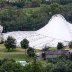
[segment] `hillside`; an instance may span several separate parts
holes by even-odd
[[[72,72],[72,0],[0,0],[0,72]],[[3,29],[3,33],[2,31]]]

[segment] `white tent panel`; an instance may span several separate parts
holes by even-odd
[[[55,47],[57,46],[58,42],[62,42],[64,45],[68,45],[68,42],[72,40],[72,24],[71,24],[65,20],[65,19],[62,15],[58,14],[56,15],[54,15],[50,20],[48,24],[42,28],[36,31],[19,31],[4,33],[3,36],[4,40],[6,40],[8,36],[11,36],[16,39],[17,43],[17,46],[20,46],[20,42],[25,38],[29,40],[29,45],[34,48],[37,49],[41,49],[46,46]]]

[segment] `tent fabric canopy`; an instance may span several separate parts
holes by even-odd
[[[68,25],[69,24],[62,15],[58,14],[56,15],[54,15],[50,20],[48,24],[44,27],[37,31],[39,34],[51,37],[58,39],[60,39],[66,41],[71,41],[72,39],[70,31]]]
[[[71,24],[65,20],[65,19],[62,15],[58,14],[57,14],[53,16],[52,17],[50,20],[47,25],[40,29],[36,31],[19,31],[4,33],[3,36],[4,40],[6,40],[8,36],[11,36],[15,38],[17,42],[17,46],[20,46],[21,39],[22,40],[25,38],[29,40],[29,45],[34,48],[37,49],[41,49],[46,46],[55,47],[56,47],[58,42],[62,42],[64,45],[68,45],[69,41],[71,41],[72,39],[72,24]]]

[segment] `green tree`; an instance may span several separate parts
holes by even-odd
[[[21,42],[21,47],[25,49],[25,55],[26,53],[26,49],[30,48],[29,47],[29,41],[27,39],[23,39]]]
[[[15,5],[20,8],[23,8],[25,5],[25,0],[17,0],[19,1],[15,2]]]
[[[31,6],[34,7],[40,7],[40,0],[32,0],[31,2]]]
[[[63,49],[64,47],[62,43],[60,41],[57,46],[57,49]]]
[[[30,47],[29,47],[27,51],[27,53],[29,56],[30,57],[34,57],[35,56],[34,49]]]
[[[52,15],[56,14],[61,13],[63,12],[63,8],[62,5],[61,5],[57,3],[54,3],[50,5]]]
[[[16,40],[12,37],[9,36],[5,42],[4,44],[6,48],[6,50],[7,48],[9,52],[11,48],[12,50],[16,48]]]

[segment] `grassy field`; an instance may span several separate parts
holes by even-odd
[[[10,50],[10,52],[25,52],[25,49],[21,48],[17,48],[13,50]],[[7,50],[4,45],[5,44],[0,44],[0,52],[7,52]],[[39,52],[41,50],[36,49],[36,52]]]
[[[9,59],[13,59],[17,61],[22,60],[23,62],[23,60],[32,62],[30,61],[32,61],[32,57],[31,59],[28,55],[25,55],[25,49],[20,48],[16,48],[16,49],[12,51],[12,50],[9,52],[7,52],[7,50],[4,45],[5,44],[0,44],[0,59],[8,58]],[[39,50],[35,50],[38,52],[39,52]]]
[[[55,48],[49,48],[49,50],[57,50],[56,46]]]
[[[10,52],[7,52],[7,49],[5,48],[4,44],[0,44],[0,59],[3,59],[4,58],[14,59],[14,60],[26,60],[26,61],[31,61],[33,59],[24,54],[22,54],[23,52],[25,52],[25,50],[21,48],[16,48],[16,49]],[[20,52],[20,53],[16,54],[15,53]],[[12,52],[14,52],[14,54]],[[22,52],[22,53],[21,53]]]
[[[31,63],[32,59],[33,58],[28,57],[28,55],[25,55],[25,50],[21,48],[17,48],[14,50],[12,51],[11,49],[11,52],[7,52],[7,50],[4,45],[5,44],[0,44],[0,59],[4,59],[5,58],[17,60],[17,61],[22,60],[30,61]],[[57,50],[57,48],[49,48],[49,50]],[[37,53],[41,51],[40,50],[36,50]],[[65,48],[67,50],[70,48]]]
[[[20,60],[23,61],[32,61],[32,57],[31,59],[28,55],[22,54],[0,54],[0,59],[8,58],[9,59],[15,59],[13,60],[20,61]]]
[[[0,44],[0,52],[7,52],[7,49],[5,48],[4,44]],[[24,52],[26,50],[22,48],[17,48],[13,50],[13,52]],[[12,50],[11,51],[12,51]]]

